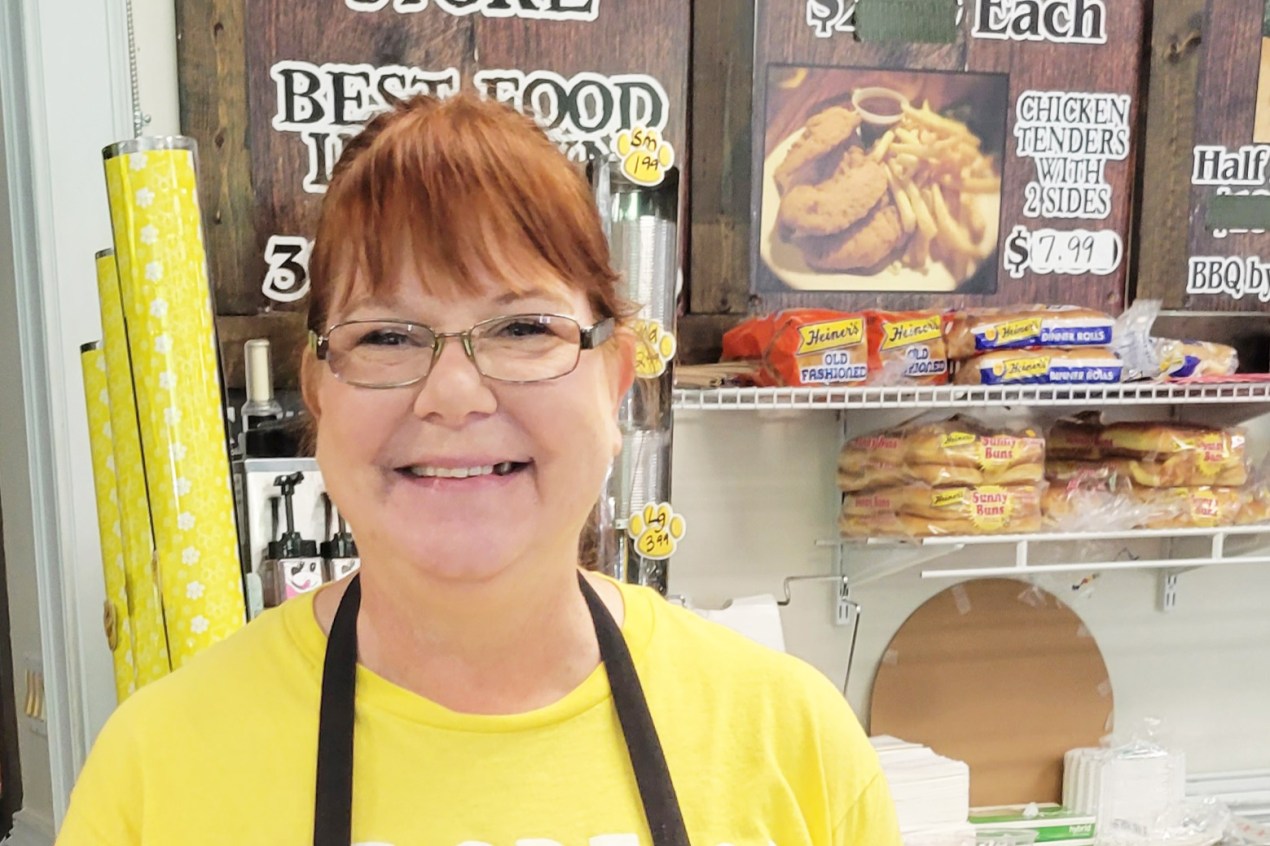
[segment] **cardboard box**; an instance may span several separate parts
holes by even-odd
[[[814,304],[843,309],[952,307],[1030,303],[1075,304],[1117,311],[1124,303],[1145,0],[757,0],[752,289],[765,309]]]

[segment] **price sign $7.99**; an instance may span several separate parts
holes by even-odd
[[[1112,230],[1062,230],[1046,229],[1030,230],[1017,225],[1005,241],[1003,264],[1013,278],[1021,278],[1026,270],[1038,274],[1081,275],[1085,274],[1106,275],[1115,271],[1123,261],[1124,250],[1120,234]]]

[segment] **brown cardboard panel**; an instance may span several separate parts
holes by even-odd
[[[1133,145],[1146,0],[1028,0],[948,0],[946,12],[957,19],[958,39],[952,44],[869,43],[856,39],[855,4],[844,0],[758,0],[756,30],[752,290],[765,310],[793,306],[918,308],[1027,303],[1069,303],[1117,311],[1123,306],[1134,166]],[[893,216],[904,211],[891,188],[866,212],[840,208],[843,196],[872,198],[876,181],[851,159],[850,146],[878,154],[879,119],[836,130],[849,140],[796,180],[823,188],[814,203],[797,201],[775,175],[812,117],[836,106],[852,109],[873,86],[889,89],[964,125],[1001,181],[995,191],[960,167],[941,184],[940,196],[964,238],[939,238],[944,254],[926,257],[906,224],[897,232]],[[928,183],[921,171],[898,182]],[[947,163],[949,153],[919,157]],[[948,245],[969,243],[976,248],[953,251]],[[939,221],[936,199],[926,200]],[[856,177],[839,179],[839,166]]]
[[[982,579],[956,585],[932,598],[909,617],[889,644],[875,678],[870,709],[870,731],[925,744],[941,754],[970,764],[972,805],[1014,804],[1035,801],[1061,801],[1062,757],[1069,748],[1095,745],[1108,730],[1113,704],[1109,676],[1099,648],[1077,615],[1054,596],[1023,582],[1006,579]]]
[[[619,130],[641,122],[661,129],[684,163],[688,160],[686,118],[691,22],[689,0],[321,0],[215,0],[219,10],[211,19],[189,0],[181,0],[184,37],[193,47],[183,51],[183,103],[214,102],[218,120],[206,121],[185,110],[210,155],[217,188],[251,188],[256,203],[250,219],[223,216],[209,232],[209,254],[220,271],[215,279],[218,313],[248,314],[268,310],[304,310],[307,250],[324,185],[344,143],[385,98],[421,89],[443,94],[457,88],[481,91],[540,113],[575,159],[610,143]],[[235,53],[224,21],[241,21],[242,53]],[[204,192],[209,209],[226,205]],[[245,147],[250,156],[225,155]],[[243,114],[234,106],[245,98]]]

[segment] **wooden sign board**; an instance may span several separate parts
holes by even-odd
[[[1031,303],[1075,304],[1118,312],[1124,302],[1145,0],[758,0],[754,97],[752,293],[766,310],[792,306],[934,308]]]
[[[423,91],[445,96],[458,90],[475,91],[533,112],[574,160],[608,148],[619,131],[641,125],[658,129],[686,161],[687,84],[690,25],[690,0],[250,0],[210,0],[179,0],[178,13],[182,42],[183,119],[201,143],[204,176],[203,199],[209,222],[209,253],[220,316],[304,310],[309,243],[325,186],[346,140],[391,98]]]
[[[1154,39],[1148,133],[1154,141],[1147,147],[1142,216],[1144,242],[1137,296],[1162,300],[1167,308],[1220,312],[1270,312],[1270,203],[1265,199],[1270,192],[1270,6],[1262,0],[1187,0],[1164,12]],[[1175,231],[1178,236],[1154,251],[1145,248],[1149,233]]]

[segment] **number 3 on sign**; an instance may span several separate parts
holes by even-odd
[[[658,130],[642,127],[624,130],[618,134],[614,143],[614,150],[622,162],[622,172],[634,183],[649,187],[660,185],[664,181],[666,172],[675,164],[675,152],[669,142],[662,138]]]
[[[683,517],[675,513],[669,503],[649,503],[642,510],[631,515],[628,521],[627,532],[630,538],[635,541],[636,550],[642,557],[653,560],[664,560],[673,556],[679,542],[686,533],[686,523]]]

